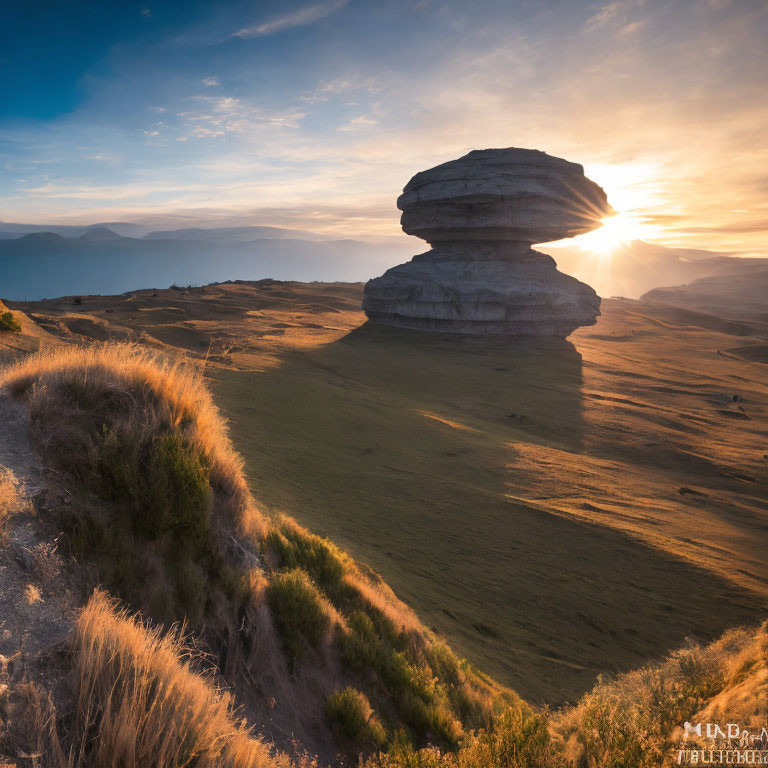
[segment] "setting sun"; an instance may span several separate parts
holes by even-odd
[[[598,229],[575,238],[571,242],[575,245],[603,256],[609,255],[614,249],[623,244],[649,236],[653,229],[634,214],[622,212],[602,220],[602,226]]]
[[[616,164],[585,164],[585,172],[604,189],[616,213],[601,219],[601,226],[596,230],[574,237],[541,245],[556,246],[574,246],[606,258],[620,245],[639,240],[654,240],[663,236],[663,228],[654,221],[655,212],[663,206],[661,189],[658,181],[661,171],[657,163],[636,161]]]

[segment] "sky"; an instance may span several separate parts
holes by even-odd
[[[293,227],[342,236],[387,236],[399,233],[398,193],[413,174],[479,147],[532,147],[583,164],[588,175],[603,186],[617,212],[619,234],[666,244],[752,254],[768,253],[768,0],[272,0],[240,2],[177,0],[47,2],[5,4],[0,32],[0,220],[39,223],[151,220],[163,226],[258,224]]]

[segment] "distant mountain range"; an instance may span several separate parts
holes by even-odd
[[[669,304],[732,319],[751,319],[758,318],[768,323],[768,259],[744,259],[737,269],[724,270],[712,275],[698,279],[684,285],[656,288],[644,294],[643,299],[659,303]]]
[[[0,222],[0,297],[12,300],[30,300],[80,294],[114,294],[145,288],[267,278],[308,282],[363,282],[429,248],[413,238],[389,238],[382,242],[334,238],[309,231],[265,226],[199,227],[170,230],[152,230],[148,225],[120,222],[87,227],[27,225]],[[651,296],[654,300],[671,301],[672,297],[689,307],[696,301],[723,306],[734,305],[741,290],[753,308],[768,291],[768,259],[752,259],[702,250],[678,249],[637,241],[616,248],[609,256],[600,256],[575,247],[537,248],[552,254],[561,270],[593,286],[599,295],[635,298],[664,286],[680,286]],[[709,279],[697,289],[691,283]]]
[[[131,237],[122,235],[111,227],[101,225],[90,227],[55,227],[18,235],[9,228],[20,225],[2,224],[5,229],[0,235],[0,296],[13,300],[32,300],[65,295],[121,293],[140,288],[179,285],[198,285],[231,279],[254,280],[265,278],[304,281],[364,281],[409,258],[416,252],[409,239],[380,243],[331,238],[306,231],[260,226],[217,228],[192,228],[170,231],[154,231]]]
[[[151,228],[144,225],[127,222],[115,222],[99,223],[91,225],[63,225],[11,223],[0,221],[0,239],[17,239],[25,235],[35,233],[52,233],[67,237],[78,237],[84,234],[89,229],[107,228],[119,235],[129,237],[140,237],[150,232]]]

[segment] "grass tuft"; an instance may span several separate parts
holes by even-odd
[[[120,609],[102,592],[96,592],[78,619],[75,638],[78,698],[71,755],[60,752],[59,768],[104,768],[117,765],[160,768],[197,765],[215,768],[288,768],[288,758],[272,755],[268,746],[235,721],[230,696],[216,687],[211,680],[195,672],[189,661],[190,652],[182,643],[178,633],[162,635],[157,629],[152,631]]]
[[[290,663],[294,666],[301,656],[306,643],[316,647],[327,636],[335,617],[334,609],[317,588],[305,571],[297,568],[287,571],[279,571],[270,576],[266,591],[267,600],[277,628],[281,635]]]
[[[92,469],[82,451],[91,443],[84,438],[98,439],[103,436],[102,425],[120,428],[121,436],[132,434],[136,442],[142,443],[150,436],[172,433],[183,434],[198,454],[208,460],[212,485],[227,495],[235,506],[246,505],[248,493],[242,470],[242,460],[233,448],[226,431],[226,425],[203,382],[199,369],[179,361],[164,360],[137,345],[113,343],[88,347],[57,347],[44,350],[23,360],[3,373],[0,384],[16,396],[28,398],[33,418],[55,426],[54,415],[68,414],[69,428],[62,433],[49,436],[61,448],[75,449],[76,457],[69,458],[70,462],[85,461],[84,472]]]
[[[5,467],[0,466],[0,541],[2,541],[5,535],[7,521],[10,516],[21,508],[23,502],[20,496],[18,488],[18,482],[13,472]]]
[[[334,728],[341,737],[357,745],[364,744],[370,747],[381,748],[386,740],[386,733],[381,723],[375,715],[368,699],[363,693],[351,687],[348,687],[342,691],[335,691],[328,697],[325,713]]]
[[[233,574],[219,529],[257,530],[259,514],[254,507],[242,473],[242,464],[227,436],[226,427],[197,368],[159,358],[132,344],[110,344],[87,347],[60,347],[31,356],[2,373],[0,384],[16,397],[28,400],[34,437],[46,460],[67,480],[82,502],[63,513],[71,553],[96,564],[102,582],[126,601],[160,621],[188,620],[199,625],[207,615],[221,616],[222,600],[237,610],[247,599],[247,591],[239,585],[240,574]]]

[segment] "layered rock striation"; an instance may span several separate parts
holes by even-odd
[[[584,175],[582,166],[535,150],[511,148],[473,151],[463,157],[419,173],[409,181],[397,202],[404,231],[429,241],[432,249],[366,283],[363,307],[371,322],[421,330],[517,336],[567,336],[579,326],[595,324],[601,300],[590,286],[558,271],[552,257],[532,250],[530,245],[570,237],[595,229],[612,212],[603,190]]]

